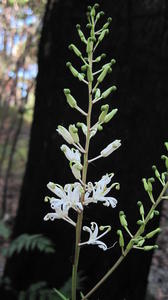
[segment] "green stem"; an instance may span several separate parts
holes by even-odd
[[[88,163],[88,156],[90,140],[91,117],[92,107],[92,82],[88,82],[88,86],[89,102],[87,117],[87,134],[86,139],[85,150],[83,168],[82,177],[82,181],[84,184],[84,192],[82,195],[81,202],[84,203],[85,189],[86,181],[87,177]],[[79,213],[78,214],[76,229],[76,235],[75,250],[74,261],[72,271],[72,300],[76,300],[77,279],[77,273],[79,260],[80,250],[79,243],[80,243],[82,227],[83,216],[83,212]],[[93,53],[88,54],[88,59],[91,70],[92,72],[92,59]]]
[[[82,300],[86,300],[102,285],[106,280],[118,267],[130,251],[133,247],[132,238],[127,245],[125,250],[123,253],[116,262],[110,269],[100,280],[82,299]],[[136,238],[144,232],[145,227],[149,221],[152,213],[156,208],[162,200],[162,198],[168,188],[168,181],[163,188],[159,196],[156,201],[152,206],[147,215],[144,221],[144,224],[140,226],[140,227],[136,233],[133,237],[134,240]]]

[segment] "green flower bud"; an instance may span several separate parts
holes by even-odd
[[[103,126],[99,124],[98,123],[97,129],[98,131],[102,131],[103,130]]]
[[[73,96],[69,93],[65,93],[65,88],[64,91],[68,104],[73,108],[76,108],[77,107],[77,103]]]
[[[126,217],[123,211],[121,211],[120,210],[119,215],[120,222],[123,227],[127,227],[128,225],[126,218]]]
[[[74,124],[73,125],[69,125],[69,131],[71,135],[72,136],[75,143],[79,143],[79,141],[78,130]]]
[[[168,142],[165,142],[164,144],[166,148],[167,152],[168,150]]]
[[[78,34],[82,42],[85,42],[83,43],[87,44],[87,41],[83,33],[80,28],[80,26],[78,23],[76,26]]]
[[[79,122],[75,125],[77,125],[77,127],[81,128],[85,136],[86,134],[87,136],[87,126],[83,123]]]
[[[99,88],[97,88],[95,92],[95,99],[101,98],[100,97],[101,93]]]
[[[124,245],[124,240],[123,235],[121,230],[117,230],[117,235],[119,235],[119,243],[120,247],[122,247],[123,249]]]
[[[145,241],[145,239],[141,238],[143,239],[140,239],[137,243],[138,246],[141,247],[142,247]]]
[[[140,215],[144,217],[144,209],[143,205],[141,201],[138,201],[137,203],[139,207]]]
[[[114,59],[111,60],[111,65],[115,64],[116,62],[116,60]]]
[[[88,11],[91,11],[92,7],[90,6],[87,7]]]
[[[145,191],[149,192],[148,191],[148,184],[146,179],[144,177],[142,180],[144,187]]]
[[[70,94],[71,93],[70,89],[66,89],[65,87],[64,92],[65,96],[66,94]]]
[[[84,79],[85,75],[84,73],[78,73],[78,79],[81,81]]]
[[[137,225],[141,225],[139,226],[144,225],[144,222],[142,220],[138,220],[137,223]]]
[[[98,39],[99,44],[103,39],[104,39],[105,35],[109,33],[109,31],[110,30],[106,29],[102,31]]]
[[[87,43],[86,53],[87,52],[89,55],[92,51],[93,49],[93,41],[91,37],[89,37]]]
[[[91,68],[89,65],[87,68],[87,77],[89,82],[92,82],[93,80],[93,75],[91,69]]]
[[[66,65],[70,70],[72,74],[74,77],[78,77],[79,72],[74,68],[70,62],[67,62]]]
[[[118,110],[119,109],[113,109],[110,113],[105,116],[104,123],[108,123],[116,114]]]
[[[117,87],[115,86],[113,86],[107,89],[107,90],[102,93],[102,98],[104,99],[108,97],[111,93],[112,92],[117,90]]]
[[[146,234],[145,238],[149,239],[156,235],[156,234],[161,232],[161,230],[162,229],[158,228],[152,231],[147,234]]]
[[[154,170],[156,178],[160,179],[160,174],[155,165],[153,165],[152,168]]]
[[[100,18],[100,17],[104,15],[104,13],[105,12],[101,11],[97,14],[96,19],[96,23]]]
[[[96,12],[95,11],[95,7],[92,7],[91,12],[92,13],[90,13],[92,17],[95,17]]]
[[[97,79],[97,82],[100,83],[103,81],[106,76],[108,72],[110,67],[109,68],[109,64],[107,67],[102,70],[104,71],[102,71]]]
[[[83,56],[82,55],[82,54],[79,50],[74,44],[70,44],[69,47],[69,49],[74,51],[75,54],[79,57]]]
[[[152,245],[147,245],[149,246],[144,246],[142,249],[145,251],[149,251],[154,249],[158,249],[158,246],[156,245],[150,246]]]
[[[100,62],[101,60],[102,59],[106,57],[106,54],[104,53],[102,54],[95,59],[95,62]]]
[[[168,168],[168,157],[164,155],[163,156],[162,154],[161,159],[165,160],[165,164],[167,170]]]
[[[107,104],[101,106],[101,111],[103,112],[104,111],[108,112],[109,108],[109,105]]]
[[[94,6],[95,9],[99,8],[99,4],[97,3],[95,3]]]
[[[84,73],[87,69],[87,65],[82,65],[81,68],[81,69]]]
[[[113,19],[109,17],[107,21],[108,22],[104,24],[103,29],[107,29],[108,28],[110,23],[111,23],[112,20]]]

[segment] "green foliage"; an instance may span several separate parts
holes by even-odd
[[[16,253],[20,253],[23,250],[28,251],[39,250],[40,252],[49,253],[54,253],[55,251],[53,242],[48,238],[40,234],[31,235],[27,234],[22,234],[14,240],[11,243],[6,253],[7,256],[10,257],[16,252]]]
[[[5,224],[3,220],[0,220],[0,237],[5,238],[3,239],[8,239],[10,235],[11,232],[8,226]]]

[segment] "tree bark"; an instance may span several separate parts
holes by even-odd
[[[106,52],[109,60],[113,57],[117,59],[117,63],[112,74],[103,86],[103,90],[113,84],[118,85],[118,92],[110,99],[112,108],[119,107],[119,113],[112,123],[106,126],[91,145],[91,157],[97,155],[101,149],[113,140],[121,138],[123,146],[110,157],[90,166],[88,180],[96,181],[108,172],[115,172],[117,181],[121,182],[121,190],[115,195],[118,200],[118,206],[115,210],[99,207],[93,207],[85,212],[84,223],[88,224],[93,220],[101,224],[111,224],[113,229],[110,243],[117,240],[116,231],[119,227],[118,213],[121,209],[125,211],[131,229],[135,233],[138,214],[136,202],[140,200],[145,202],[146,210],[149,205],[149,201],[142,187],[141,177],[152,177],[151,166],[159,161],[160,156],[163,152],[163,143],[167,138],[167,108],[168,89],[166,83],[166,65],[168,58],[166,54],[162,55],[160,48],[163,33],[162,20],[165,10],[158,7],[148,9],[140,0],[135,2],[117,0],[111,1],[103,0],[100,9],[105,11],[107,16],[113,16],[112,32],[106,39],[98,53]],[[13,238],[23,233],[37,233],[42,232],[55,240],[56,248],[56,254],[45,257],[39,253],[16,255],[7,261],[5,276],[11,277],[15,289],[23,289],[35,281],[47,280],[51,286],[59,288],[70,275],[74,240],[74,230],[62,221],[44,223],[43,218],[50,208],[43,201],[44,196],[50,194],[45,185],[51,180],[62,185],[73,180],[67,163],[59,149],[62,141],[57,135],[55,130],[58,124],[65,125],[79,121],[78,114],[67,106],[62,90],[66,87],[71,89],[75,97],[84,109],[87,107],[87,92],[83,86],[72,77],[66,69],[65,62],[71,60],[79,63],[69,51],[67,47],[72,42],[82,49],[74,26],[79,23],[83,26],[85,22],[86,1],[69,0],[61,1],[51,1],[47,4],[40,44],[38,57],[39,71],[37,79],[35,113],[32,127],[28,160],[22,188],[18,212],[13,234]],[[121,300],[126,299],[133,300],[144,300],[148,272],[151,261],[152,253],[132,252],[123,264],[116,272],[91,299],[112,299]],[[120,254],[117,246],[108,252],[104,253],[93,247],[82,248],[80,262],[80,268],[86,276],[84,291],[88,291],[109,268]],[[158,13],[158,17],[152,18],[151,13]],[[98,108],[92,121],[97,119]],[[156,196],[160,190],[156,183]],[[132,11],[127,11],[130,6]],[[142,16],[137,18],[137,14]]]

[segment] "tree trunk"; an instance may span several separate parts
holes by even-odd
[[[166,64],[168,57],[160,52],[164,32],[162,27],[165,9],[159,6],[151,7],[146,6],[140,0],[135,2],[116,0],[111,1],[103,0],[100,9],[105,11],[107,16],[113,16],[112,32],[106,39],[98,53],[106,52],[109,60],[113,57],[117,59],[117,63],[103,88],[115,83],[118,87],[118,91],[112,98],[111,108],[119,107],[119,113],[112,123],[106,126],[103,131],[96,136],[95,141],[91,146],[91,157],[97,155],[101,149],[113,140],[120,137],[122,141],[122,148],[105,160],[101,160],[90,167],[88,180],[95,181],[108,172],[115,172],[117,181],[121,182],[121,189],[116,195],[119,204],[116,209],[109,209],[98,206],[85,211],[84,223],[88,225],[90,221],[96,221],[100,224],[111,224],[113,229],[110,243],[116,240],[116,231],[119,227],[118,213],[122,208],[126,213],[130,228],[134,233],[137,227],[136,222],[138,216],[137,201],[144,201],[146,209],[149,205],[149,200],[143,189],[141,177],[152,177],[151,165],[158,162],[163,150],[163,143],[167,138],[167,108],[168,90],[166,82]],[[15,289],[23,289],[35,281],[47,280],[51,286],[59,288],[71,274],[71,264],[73,255],[74,229],[61,221],[44,223],[43,217],[49,210],[49,206],[45,204],[43,200],[45,195],[49,195],[46,185],[50,180],[63,185],[73,180],[67,163],[59,149],[63,139],[57,136],[55,129],[58,124],[65,125],[79,121],[78,114],[67,106],[62,90],[66,87],[71,89],[76,98],[83,108],[87,107],[87,92],[81,83],[72,78],[65,66],[65,62],[69,60],[74,62],[76,58],[69,53],[68,46],[71,42],[81,48],[75,26],[79,22],[82,26],[86,24],[85,14],[87,1],[81,0],[51,1],[47,4],[39,51],[39,71],[37,79],[35,113],[31,133],[30,146],[27,166],[22,188],[18,212],[14,229],[13,238],[23,233],[37,233],[42,232],[52,238],[56,245],[56,254],[45,257],[39,253],[16,255],[7,261],[5,275],[11,277]],[[129,257],[117,271],[91,299],[95,299],[138,300],[144,299],[148,272],[151,260],[152,253],[132,252]],[[104,253],[93,247],[83,248],[81,252],[80,267],[86,277],[83,291],[88,291],[109,268],[119,256],[118,246]],[[156,184],[156,196],[161,189]],[[97,120],[95,115],[92,120]]]

